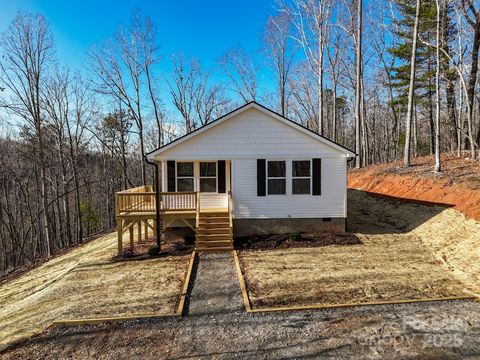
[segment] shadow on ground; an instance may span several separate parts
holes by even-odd
[[[350,232],[357,232],[365,234],[376,234],[407,233],[427,222],[447,209],[454,206],[449,204],[427,202],[395,197],[353,189],[348,189],[348,206],[347,229]]]

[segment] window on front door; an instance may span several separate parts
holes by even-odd
[[[273,195],[286,194],[286,165],[285,161],[268,161],[267,172],[268,179],[267,183],[268,187],[268,194]]]
[[[217,162],[200,162],[200,192],[217,192]]]
[[[193,162],[177,162],[177,192],[185,192],[194,191],[194,166]]]

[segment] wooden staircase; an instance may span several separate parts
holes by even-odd
[[[228,211],[221,211],[217,212],[200,212],[197,223],[196,238],[196,251],[212,252],[229,251],[233,250],[233,240],[232,236],[230,215]]]
[[[209,211],[200,211],[200,196],[197,192],[196,232],[196,251],[210,252],[233,251],[233,243],[232,196],[229,190],[227,200],[228,204],[226,208],[213,209],[209,209]]]

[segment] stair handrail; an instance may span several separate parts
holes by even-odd
[[[231,191],[228,191],[228,205],[229,221],[229,225],[230,237],[232,240],[233,242],[233,221],[232,214],[233,210],[232,203],[232,196]]]
[[[196,239],[198,239],[199,233],[198,229],[199,227],[200,208],[200,193],[198,190],[196,193],[196,225],[195,229],[196,233]]]

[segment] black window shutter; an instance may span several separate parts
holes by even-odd
[[[175,192],[176,187],[175,180],[176,176],[175,173],[176,169],[175,165],[175,161],[167,161],[167,186],[168,192]]]
[[[318,158],[312,160],[313,171],[312,172],[312,182],[313,180],[312,189],[312,195],[321,195],[321,160],[322,159]]]
[[[257,196],[265,196],[266,194],[266,160],[264,159],[257,159]]]
[[[217,164],[218,170],[218,193],[225,193],[226,191],[226,164],[225,160],[218,160],[218,166]]]

